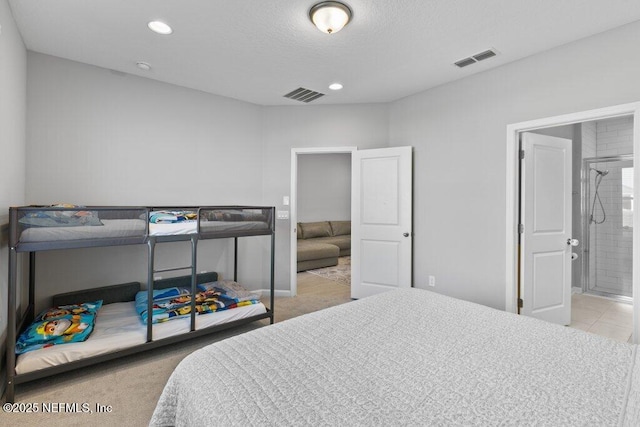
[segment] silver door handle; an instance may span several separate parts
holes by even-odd
[[[568,239],[567,240],[567,245],[573,246],[577,246],[579,245],[579,241],[578,239],[574,239],[570,238]]]
[[[410,234],[406,232],[404,233],[403,234],[404,237],[409,237]]]

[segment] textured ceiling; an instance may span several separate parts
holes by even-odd
[[[388,102],[582,38],[640,19],[640,0],[347,0],[354,14],[352,22],[339,33],[328,35],[317,30],[308,19],[308,11],[315,1],[305,0],[8,0],[26,45],[30,50],[175,84],[262,105],[303,105],[282,96],[301,86],[327,94],[312,104]],[[452,66],[453,62],[493,47],[498,56],[462,69]],[[161,37],[147,29],[146,22],[155,19],[163,20],[173,26],[174,34]],[[341,82],[345,89],[335,92],[327,88],[331,82]],[[139,70],[135,64],[142,60],[153,66],[150,71]]]

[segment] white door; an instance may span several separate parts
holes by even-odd
[[[524,227],[521,236],[520,282],[521,286],[520,297],[522,301],[521,314],[538,318],[563,325],[569,325],[571,318],[571,302],[572,206],[571,202],[572,192],[572,140],[530,133],[522,133],[522,147],[524,151],[524,158],[521,163],[521,221]]]
[[[352,298],[361,298],[392,289],[411,287],[412,271],[412,147],[396,147],[392,148],[353,151],[352,158],[352,245],[351,251],[352,275],[351,294]]]

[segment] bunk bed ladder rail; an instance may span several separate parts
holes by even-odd
[[[8,310],[7,329],[6,352],[6,402],[13,403],[15,395],[15,386],[14,382],[16,358],[15,349],[17,334],[17,271],[17,212],[14,208],[10,208],[9,245],[8,294]]]
[[[17,357],[15,351],[16,341],[19,334],[27,324],[31,323],[35,317],[35,263],[36,259],[35,252],[29,251],[28,290],[28,302],[26,307],[21,307],[22,312],[18,314],[18,245],[19,241],[18,236],[18,209],[10,207],[9,242],[8,290],[7,307],[8,312],[7,325],[6,356],[5,360],[6,366],[6,402],[13,403],[15,394],[15,368]]]
[[[275,320],[275,314],[274,310],[275,304],[275,244],[275,207],[271,207],[271,225],[270,223],[271,231],[271,242],[270,277],[270,324],[274,324]]]
[[[197,234],[190,235],[191,253],[191,263],[189,266],[160,269],[155,269],[155,248],[158,241],[154,236],[149,236],[147,243],[148,248],[147,299],[147,342],[153,341],[153,302],[154,280],[155,273],[183,270],[189,269],[191,272],[191,294],[192,296],[190,304],[190,331],[196,331],[196,305],[197,283],[197,246],[198,238]]]

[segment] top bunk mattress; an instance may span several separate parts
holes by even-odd
[[[148,207],[89,207],[74,205],[61,204],[50,206],[36,206],[14,207],[10,208],[10,241],[19,251],[26,250],[40,250],[77,247],[144,243],[148,230],[146,218]]]
[[[229,237],[247,235],[263,235],[271,233],[274,227],[272,207],[211,207],[189,208],[181,212],[189,213],[189,220],[171,221],[165,219],[155,223],[155,214],[166,211],[143,207],[77,207],[55,206],[48,207],[29,207],[11,208],[11,222],[15,224],[11,237],[12,243],[20,250],[39,250],[76,247],[144,243],[148,236],[171,236],[199,234],[203,238]],[[167,211],[173,214],[177,211]]]
[[[116,219],[114,220],[102,219],[102,226],[84,226],[62,227],[33,227],[24,229],[20,236],[20,243],[50,242],[71,240],[125,238],[128,237],[142,237],[146,236],[146,221],[138,219]]]
[[[101,220],[103,226],[47,227],[34,227],[25,229],[20,236],[20,243],[51,242],[68,240],[101,239],[134,237],[138,236],[142,237],[146,236],[146,224],[144,220],[134,219],[123,219],[119,220]],[[256,221],[200,221],[200,233],[207,233],[247,231],[265,230],[269,229],[268,223]],[[162,224],[149,223],[149,235],[156,236],[165,236],[191,234],[197,233],[198,221],[185,221],[185,222]]]

